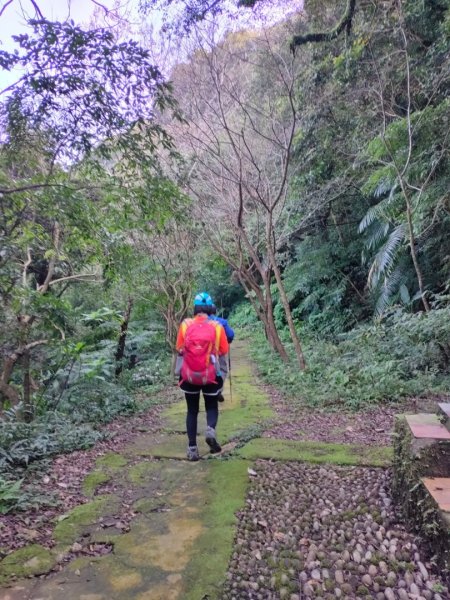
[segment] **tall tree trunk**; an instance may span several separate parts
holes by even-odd
[[[268,254],[279,290],[280,297],[284,310],[291,338],[298,363],[301,370],[305,370],[306,365],[300,341],[298,336],[287,296],[282,279],[280,270],[277,263],[272,240],[273,228],[270,217],[268,221],[267,238],[267,246]]]
[[[250,301],[259,319],[263,323],[267,340],[272,349],[279,354],[280,358],[285,362],[288,362],[288,355],[284,346],[279,336],[273,317],[273,302],[270,287],[270,281],[268,275],[263,273],[262,277],[264,284],[264,294],[261,290],[253,281],[250,281],[245,272],[236,271],[241,284],[245,290]],[[256,299],[250,294],[253,290],[255,293]]]
[[[284,287],[278,266],[274,266],[274,272],[279,290],[280,296],[285,313],[291,338],[299,365],[300,369],[303,370],[306,368],[306,363],[301,345],[295,326],[288,300]]]
[[[23,419],[27,424],[33,420],[34,409],[32,399],[31,385],[30,370],[30,350],[25,350],[22,357],[23,373]]]
[[[421,296],[422,303],[426,313],[430,312],[430,307],[425,294],[422,271],[419,263],[415,246],[415,239],[412,216],[412,209],[410,199],[402,178],[401,180],[401,186],[405,200],[409,242],[410,246],[410,251],[416,275]]]
[[[133,303],[133,298],[129,297],[126,311],[125,311],[121,325],[121,329],[117,348],[115,356],[116,364],[115,374],[116,378],[120,375],[123,369],[123,359],[125,351],[125,346],[128,329],[129,321],[132,309]]]
[[[2,412],[5,400],[10,402],[9,403],[13,406],[17,405],[20,401],[20,393],[12,386],[9,383],[12,373],[17,362],[26,352],[29,353],[34,348],[40,345],[46,344],[48,340],[37,340],[20,346],[16,351],[8,355],[4,360],[2,372],[0,376],[0,413]]]

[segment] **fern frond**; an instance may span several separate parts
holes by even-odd
[[[392,186],[392,182],[388,179],[382,179],[378,184],[373,193],[373,194],[375,198],[380,198],[380,197],[385,195],[388,191],[392,192],[392,191],[396,186]]]
[[[383,222],[378,220],[373,223],[371,227],[367,238],[365,242],[365,246],[370,250],[376,249],[389,233],[390,225],[388,222]]]
[[[389,221],[386,214],[388,207],[390,207],[397,198],[396,192],[397,190],[397,185],[395,184],[390,188],[390,192],[388,196],[375,205],[369,208],[360,223],[358,228],[358,232],[361,233],[368,229],[376,220],[381,220],[387,222]]]
[[[394,267],[396,258],[402,243],[405,239],[406,228],[405,224],[399,224],[390,234],[388,238],[376,255],[369,271],[368,280],[369,286],[373,288],[377,286],[382,275],[386,276],[391,272]]]
[[[390,274],[385,277],[383,284],[380,289],[380,293],[376,304],[375,311],[378,316],[382,316],[386,310],[391,306],[395,295],[399,290],[403,283],[405,277],[405,273],[402,265],[398,265]]]

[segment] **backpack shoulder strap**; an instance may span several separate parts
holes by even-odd
[[[190,318],[187,318],[182,321],[180,328],[182,334],[183,344],[183,348],[184,346],[185,338],[188,327],[194,322],[194,319]]]
[[[181,325],[181,329],[183,334],[183,336],[185,336],[187,329],[194,321],[195,320],[191,318],[187,318],[185,319],[184,319]]]
[[[220,342],[220,337],[221,333],[220,328],[221,326],[219,322],[214,320],[210,320],[210,322],[214,325],[215,329],[215,354],[217,355],[219,354]]]

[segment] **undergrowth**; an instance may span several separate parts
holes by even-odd
[[[328,338],[320,337],[312,331],[299,330],[308,369],[302,372],[296,363],[292,347],[286,343],[291,360],[287,365],[270,349],[259,326],[253,322],[249,327],[248,316],[244,315],[246,334],[251,337],[250,350],[261,377],[280,388],[298,409],[304,404],[317,407],[343,407],[353,410],[384,402],[399,401],[408,397],[432,395],[448,396],[450,388],[450,309],[435,309],[431,314],[410,314],[403,312],[395,312],[382,322],[361,325],[349,332]],[[232,324],[243,325],[237,312]],[[286,341],[287,332],[283,331],[282,335]]]

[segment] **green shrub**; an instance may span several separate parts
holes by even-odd
[[[71,386],[63,395],[58,405],[58,410],[70,416],[71,420],[75,423],[105,423],[109,422],[119,415],[124,414],[131,414],[137,411],[136,403],[134,395],[121,385],[117,383],[95,379],[91,380],[87,379],[81,379]]]
[[[435,310],[428,314],[409,314],[398,311],[381,323],[363,325],[341,336],[335,341],[310,337],[304,332],[302,338],[308,370],[301,372],[295,363],[293,351],[286,345],[293,359],[289,365],[285,365],[269,348],[258,328],[251,333],[255,340],[251,350],[262,376],[285,391],[294,404],[299,406],[303,403],[312,406],[343,406],[353,409],[385,401],[396,401],[409,396],[449,392],[450,386],[449,362],[450,358],[450,308]]]
[[[14,481],[6,480],[0,477],[0,514],[5,514],[14,508],[21,496],[21,492],[20,489],[23,481],[22,479]]]
[[[15,421],[0,421],[0,472],[14,471],[18,467],[26,467],[30,462],[49,456],[81,449],[85,449],[106,436],[87,425],[75,425],[68,416],[52,411],[30,423],[26,423]]]

